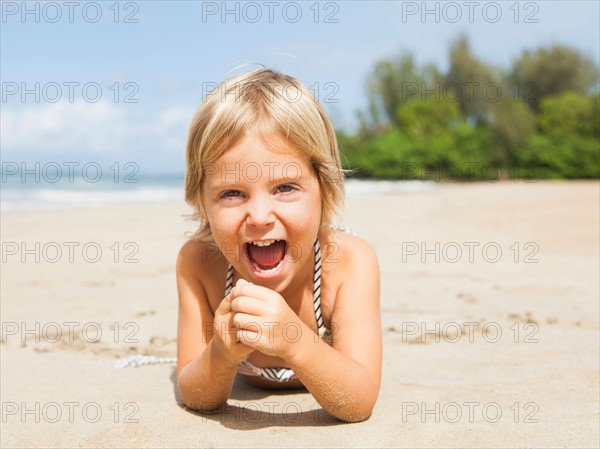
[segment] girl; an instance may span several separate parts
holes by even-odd
[[[197,110],[190,127],[186,155],[186,199],[202,226],[181,249],[176,263],[179,301],[177,381],[183,402],[190,408],[208,412],[225,405],[237,373],[249,383],[265,388],[307,388],[324,409],[343,421],[362,421],[370,416],[380,389],[382,349],[379,304],[379,273],[377,257],[369,245],[359,238],[332,227],[344,199],[343,175],[335,132],[325,112],[306,87],[296,79],[264,68],[225,81],[205,99]]]

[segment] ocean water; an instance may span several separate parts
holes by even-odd
[[[80,176],[62,176],[55,182],[50,182],[41,176],[37,180],[32,174],[24,179],[19,176],[3,176],[0,194],[0,211],[5,212],[19,210],[57,209],[91,207],[101,207],[107,205],[130,203],[141,203],[183,200],[184,179],[183,175],[170,174],[166,175],[149,175],[141,176],[137,174],[128,178],[123,176],[116,180],[111,176],[104,176],[97,180]]]
[[[5,212],[21,210],[31,210],[100,207],[108,205],[132,203],[145,203],[169,201],[184,201],[184,174],[145,175],[141,177],[138,173],[134,178],[116,180],[109,177],[101,178],[94,182],[81,176],[70,179],[65,175],[55,182],[50,182],[42,177],[38,179],[31,175],[24,180],[19,176],[3,176],[0,192],[0,211]],[[349,198],[362,195],[379,194],[398,192],[412,192],[427,191],[435,188],[436,184],[432,182],[412,181],[379,181],[348,179],[346,183],[346,193]]]

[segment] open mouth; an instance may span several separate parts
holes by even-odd
[[[287,244],[285,240],[258,240],[245,243],[244,246],[244,250],[248,260],[256,272],[266,275],[273,274],[278,271],[285,257]]]

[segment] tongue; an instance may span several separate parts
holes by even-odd
[[[248,252],[252,260],[262,269],[267,270],[275,267],[283,259],[285,252],[285,241],[277,241],[270,245],[261,247],[253,244],[248,244]]]

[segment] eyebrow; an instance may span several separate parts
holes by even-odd
[[[269,179],[269,183],[274,184],[288,183],[292,183],[301,181],[305,177],[302,175],[293,178],[289,177],[277,177],[271,178]]]
[[[284,170],[279,169],[277,173],[273,173],[272,167],[262,167],[262,171],[259,175],[254,171],[247,173],[243,170],[220,171],[211,173],[206,175],[206,188],[211,191],[233,189],[239,189],[248,184],[255,184],[260,179],[266,178],[266,182],[270,185],[294,183],[305,183],[313,172],[312,167],[303,167],[297,163],[287,163],[283,165]]]
[[[215,183],[211,183],[207,182],[206,185],[206,189],[213,192],[225,190],[230,190],[228,189],[235,190],[241,188],[240,185],[242,183],[237,183],[228,181],[228,182]]]
[[[231,180],[227,180],[220,182],[212,183],[207,181],[206,186],[207,190],[212,191],[233,190],[242,189],[245,184],[255,184],[255,182],[251,182],[247,180],[240,178],[239,182]],[[299,183],[306,179],[303,175],[293,178],[282,177],[278,176],[278,177],[269,178],[268,185],[287,184]]]

